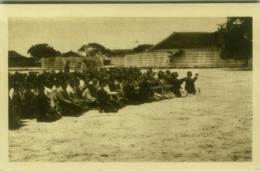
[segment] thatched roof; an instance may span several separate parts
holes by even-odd
[[[33,67],[37,66],[36,64],[36,60],[35,58],[27,57],[24,56],[16,52],[16,51],[11,50],[9,51],[8,52],[8,66],[11,67]]]
[[[9,58],[14,59],[14,58],[17,59],[28,59],[28,57],[26,57],[20,54],[13,50],[9,50],[8,53],[8,58],[11,59]]]
[[[71,51],[64,53],[60,56],[63,57],[85,57],[75,52]]]
[[[134,53],[133,49],[113,49],[115,50],[111,50],[111,52],[107,55],[110,56],[123,56],[129,54],[133,54]]]
[[[176,49],[195,48],[217,48],[218,46],[218,36],[216,33],[198,32],[183,32],[177,33],[179,32],[174,32],[168,37],[157,44],[156,44],[149,49],[150,50],[169,49]]]

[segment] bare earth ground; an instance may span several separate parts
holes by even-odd
[[[63,161],[121,161],[144,162],[142,161],[179,162],[184,161],[188,162],[197,161],[252,161],[252,72],[227,69],[192,69],[193,73],[198,71],[200,73],[197,84],[202,91],[201,95],[185,98],[174,99],[135,106],[128,106],[114,114],[99,113],[98,111],[90,111],[79,117],[65,117],[54,123],[38,123],[34,120],[26,120],[26,125],[19,130],[9,131],[10,157],[10,161],[54,161],[58,162]],[[186,76],[186,69],[178,69],[180,77]]]

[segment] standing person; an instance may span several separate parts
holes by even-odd
[[[196,94],[196,92],[195,83],[193,83],[197,80],[198,76],[198,73],[196,73],[194,78],[192,78],[192,73],[193,72],[189,71],[188,70],[186,79],[185,90],[186,90],[188,94]]]
[[[86,60],[83,60],[82,64],[81,65],[81,73],[84,73],[87,69],[86,64]]]
[[[67,62],[64,68],[64,73],[69,73],[70,71],[70,61],[67,61]]]

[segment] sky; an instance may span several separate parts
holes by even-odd
[[[101,44],[107,48],[112,49],[131,49],[141,44],[156,44],[167,37],[174,32],[212,32],[217,31],[217,24],[225,23],[227,18],[204,17],[206,18],[184,18],[150,17],[152,18],[144,17],[138,17],[134,18],[128,17],[105,17],[73,18],[69,17],[59,18],[19,18],[9,18],[8,25],[9,50],[14,50],[25,56],[30,56],[27,52],[31,46],[40,43],[46,43],[63,53],[71,50],[77,52],[82,45],[94,42]]]

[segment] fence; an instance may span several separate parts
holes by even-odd
[[[77,70],[81,67],[80,66],[84,59],[88,60],[88,58],[86,57],[57,57],[53,58],[41,58],[41,67],[44,69],[48,69],[63,70],[65,65],[67,61],[70,61],[70,68],[73,70]],[[96,62],[99,67],[102,63],[102,60],[98,57],[93,57],[93,58]]]
[[[126,55],[124,59],[124,66],[128,67],[132,66],[143,67],[169,67],[170,65],[169,59],[168,57],[169,53],[165,51],[157,51],[155,52],[147,52],[130,55]]]
[[[121,57],[115,56],[117,57],[110,57],[111,61],[111,64],[117,66],[124,66],[124,56],[119,56]]]
[[[216,68],[221,67],[219,68],[228,67],[235,67],[239,68],[244,66],[244,61],[238,60],[224,60],[220,58],[220,53],[219,49],[183,49],[185,52],[183,56],[174,58],[171,62],[169,57],[170,53],[168,52],[174,52],[178,51],[177,49],[174,49],[170,50],[164,50],[148,52],[138,53],[136,54],[126,55],[123,57],[110,57],[112,65],[130,67],[130,66],[145,67],[161,67],[184,68],[195,67],[212,68]]]
[[[244,65],[244,61],[238,60],[231,60],[233,59],[228,60],[224,60],[220,58],[220,50],[218,49],[186,49],[185,52],[184,56],[173,59],[173,60],[170,65],[172,66],[170,67],[203,67],[214,68],[233,67],[243,67]]]

